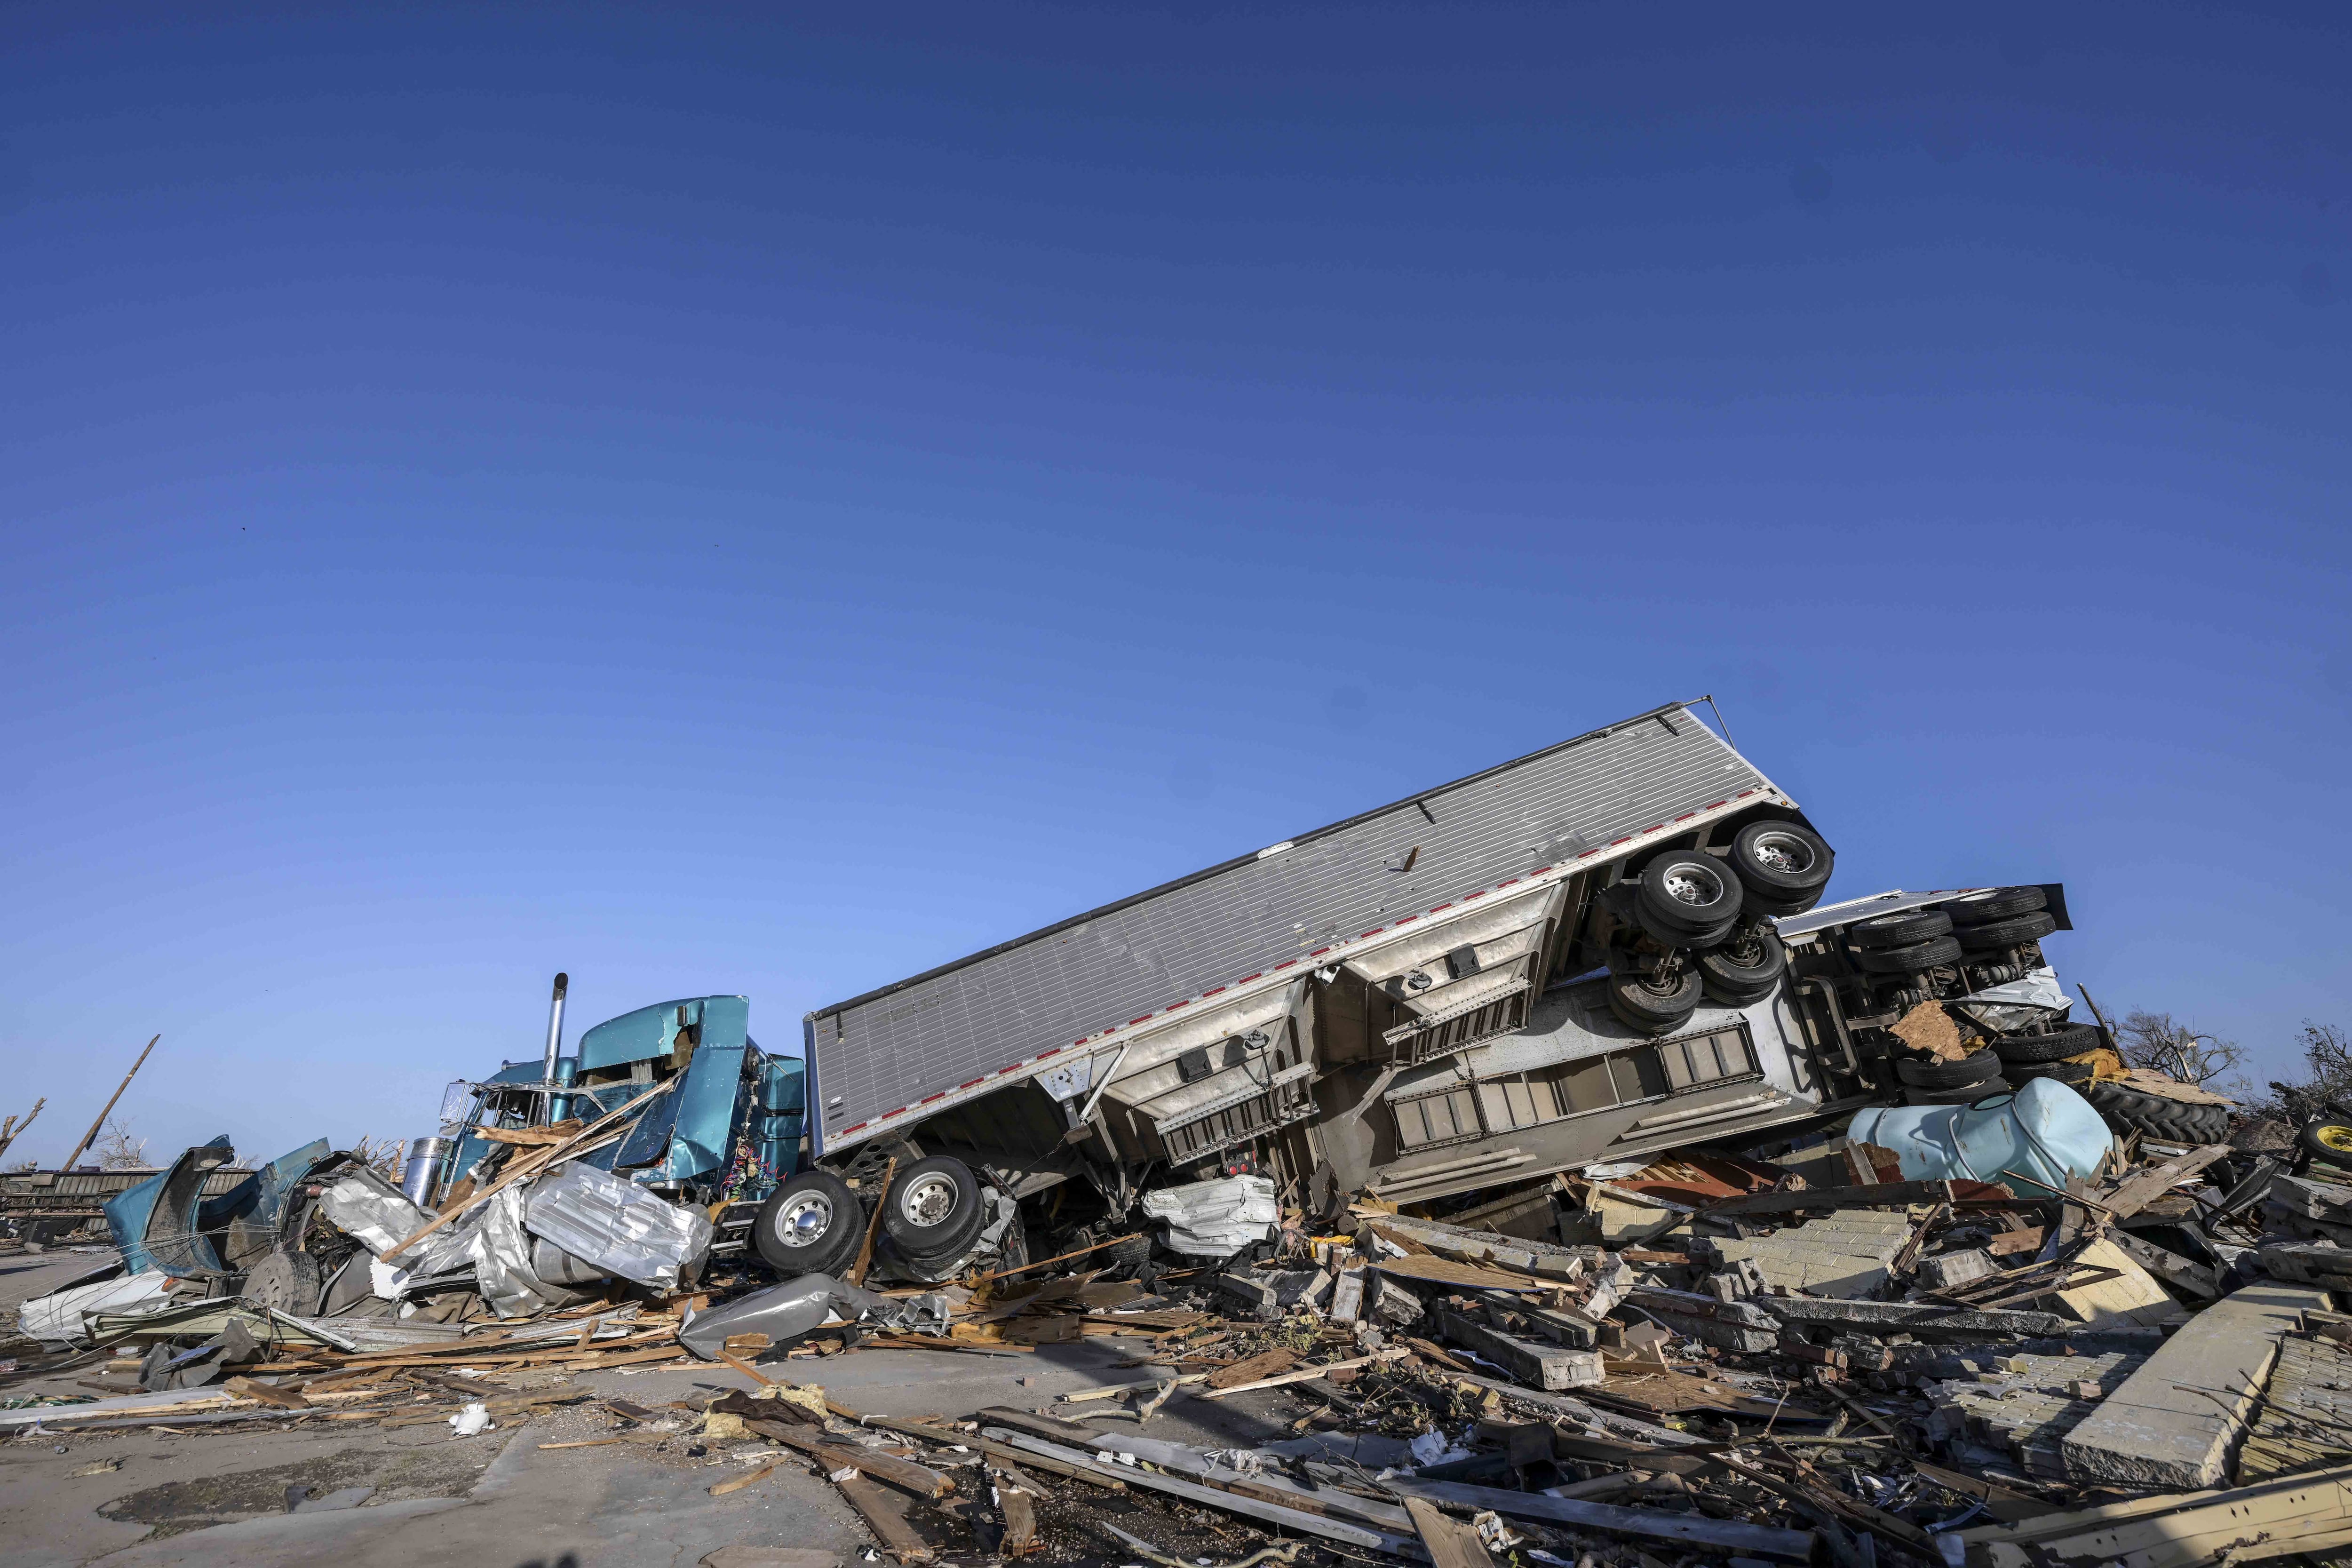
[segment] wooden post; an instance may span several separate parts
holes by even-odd
[[[70,1171],[77,1161],[96,1139],[111,1111],[160,1038],[159,1033],[148,1044],[82,1139],[58,1168],[62,1171]]]
[[[21,1123],[13,1116],[7,1118],[5,1123],[0,1123],[0,1154],[4,1154],[8,1146],[30,1126],[46,1104],[46,1098],[37,1100],[32,1110],[24,1117]]]
[[[845,1278],[848,1284],[861,1288],[869,1269],[877,1236],[895,1176],[897,1158],[894,1154],[888,1159],[874,1208],[870,1215],[859,1253]]]

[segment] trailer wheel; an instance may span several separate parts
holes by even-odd
[[[1995,1039],[1993,1047],[2004,1062],[2015,1064],[2057,1062],[2091,1051],[2103,1044],[2099,1029],[2090,1025],[2062,1025],[2045,1035],[2022,1034],[2003,1036]]]
[[[2297,1132],[2297,1142],[2302,1149],[2318,1160],[2333,1165],[2352,1167],[2352,1126],[2334,1117],[2324,1116],[2305,1123]]]
[[[1777,906],[1771,913],[1796,913],[1813,907],[1831,877],[1834,854],[1821,837],[1795,822],[1767,820],[1748,824],[1734,837],[1729,859],[1737,877],[1747,889]]]
[[[898,1255],[910,1262],[929,1265],[950,1261],[971,1247],[980,1234],[984,1219],[981,1184],[966,1163],[950,1156],[933,1156],[916,1162],[895,1176],[884,1205],[883,1227]]]
[[[1948,936],[1898,947],[1861,950],[1855,956],[1862,968],[1874,973],[1905,974],[1922,973],[1931,968],[1957,964],[1961,957],[1961,950],[1957,941]]]
[[[1612,1014],[1629,1027],[1643,1034],[1664,1035],[1680,1027],[1695,1012],[1702,993],[1702,980],[1695,968],[1686,965],[1678,967],[1671,976],[1662,978],[1633,970],[1620,971],[1612,966],[1606,990]]]
[[[1786,948],[1768,921],[1753,921],[1743,923],[1724,944],[1697,953],[1696,963],[1706,995],[1726,1005],[1745,1006],[1769,994],[1787,968]]]
[[[1878,916],[1856,922],[1846,930],[1848,938],[1859,948],[1874,950],[1911,945],[1953,932],[1953,922],[1942,910],[1914,910]]]
[[[1965,952],[1984,952],[2036,942],[2056,931],[2056,921],[2048,913],[2036,911],[2018,916],[1958,927],[1955,934]]]
[[[1636,909],[1643,928],[1664,945],[1679,946],[1710,935],[1737,918],[1740,907],[1743,885],[1712,857],[1679,851],[1662,856],[1643,868],[1637,891]]]
[[[1994,1052],[1979,1050],[1964,1057],[1958,1061],[1895,1059],[1897,1076],[1906,1085],[1927,1089],[1944,1089],[2000,1083],[2004,1080],[2003,1065]],[[1990,1087],[1979,1092],[1992,1092]]]
[[[240,1294],[253,1303],[299,1316],[315,1315],[320,1310],[325,1285],[317,1261],[305,1252],[272,1251],[247,1273]]]
[[[2039,887],[2008,887],[1968,894],[1946,901],[1941,907],[1956,926],[1970,926],[2042,910],[2046,906],[2046,895]]]
[[[761,1208],[753,1226],[754,1243],[762,1259],[788,1279],[813,1272],[835,1275],[855,1261],[863,1243],[866,1216],[856,1193],[839,1177],[827,1171],[813,1170],[795,1175],[781,1185]]]

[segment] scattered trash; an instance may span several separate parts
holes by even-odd
[[[455,1435],[463,1437],[474,1436],[490,1428],[492,1423],[487,1405],[479,1401],[467,1403],[458,1413],[446,1418]]]

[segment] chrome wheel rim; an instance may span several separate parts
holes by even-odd
[[[1662,888],[1666,896],[1683,904],[1700,907],[1719,903],[1724,896],[1723,883],[1708,868],[1690,863],[1678,863],[1666,871],[1662,879]]]
[[[931,1173],[917,1178],[900,1190],[898,1200],[901,1216],[916,1226],[929,1227],[943,1223],[953,1213],[957,1200],[957,1184],[944,1173]]]
[[[821,1239],[830,1228],[833,1216],[833,1205],[824,1194],[806,1191],[791,1198],[783,1206],[775,1227],[777,1239],[785,1246],[803,1247],[813,1245]]]
[[[1784,832],[1769,832],[1758,836],[1751,843],[1751,856],[1759,865],[1787,874],[1801,874],[1812,868],[1816,860],[1811,847],[1801,837]]]

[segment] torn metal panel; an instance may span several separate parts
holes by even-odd
[[[46,1344],[82,1345],[92,1342],[88,1321],[97,1315],[135,1316],[162,1310],[173,1305],[169,1291],[173,1278],[160,1268],[151,1268],[113,1279],[63,1289],[22,1302],[17,1312],[18,1329],[26,1337]]]
[[[320,1209],[329,1222],[361,1243],[374,1258],[420,1230],[434,1215],[434,1212],[421,1207],[373,1170],[354,1164],[341,1171],[320,1194]]]
[[[731,1336],[764,1333],[772,1346],[786,1346],[827,1323],[861,1322],[901,1331],[944,1334],[949,1313],[947,1299],[935,1293],[904,1298],[885,1298],[821,1273],[811,1273],[771,1289],[740,1297],[719,1308],[691,1314],[677,1333],[678,1342],[700,1360],[715,1360]]]
[[[616,1277],[666,1290],[677,1289],[682,1276],[707,1254],[714,1233],[710,1222],[698,1210],[675,1205],[631,1183],[573,1162],[530,1184],[521,1222],[530,1234],[547,1239],[572,1258]]]
[[[1244,1176],[1166,1187],[1144,1195],[1140,1209],[1148,1218],[1165,1221],[1169,1227],[1168,1244],[1172,1250],[1194,1257],[1227,1259],[1249,1245],[1266,1240],[1280,1218],[1274,1182],[1265,1177]]]
[[[1161,1158],[1181,1167],[1314,1114],[1311,1003],[1305,979],[1229,1007],[1213,1009],[1136,1037],[1105,1096],[1111,1125],[1130,1159]]]
[[[1033,1073],[1055,1065],[1046,1056],[1319,955],[1342,951],[1500,888],[1507,879],[1566,878],[1577,858],[1779,797],[1761,774],[1680,705],[1664,708],[1234,860],[809,1016],[806,1044],[817,1101],[810,1131],[821,1155],[881,1131],[875,1120],[903,1109],[996,1085],[1001,1068]]]

